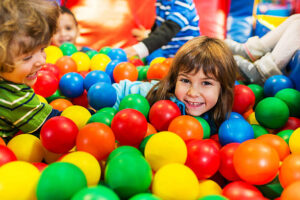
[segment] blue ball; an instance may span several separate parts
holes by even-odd
[[[229,119],[244,119],[244,117],[240,114],[236,112],[231,112]]]
[[[111,84],[111,79],[109,75],[105,72],[100,70],[94,70],[90,72],[89,72],[86,76],[84,80],[84,88],[88,91],[91,86],[96,83],[100,82],[104,82],[110,84]]]
[[[112,48],[111,51],[109,51],[107,55],[112,59],[110,60],[117,60],[124,61],[124,62],[128,61],[127,58],[127,56],[124,50],[120,48]]]
[[[112,107],[115,103],[117,99],[117,96],[115,88],[110,84],[102,82],[100,82],[92,85],[88,91],[87,97],[88,99],[89,105],[95,109],[98,110],[105,107]]]
[[[252,127],[246,120],[237,118],[236,119],[232,119],[226,120],[222,123],[219,129],[219,140],[222,146],[226,145],[227,144],[235,142],[237,143],[241,143],[245,141],[250,139],[254,139],[254,132]]]
[[[283,75],[275,75],[270,77],[265,81],[264,88],[264,95],[267,97],[271,97],[275,96],[275,94],[279,91],[283,89],[290,88],[294,88],[294,86],[292,82],[287,76]]]
[[[120,63],[122,62],[118,60],[113,60],[107,64],[105,71],[110,77],[112,81],[113,83],[114,81],[113,72],[116,66]]]
[[[59,89],[63,95],[70,98],[74,98],[78,97],[82,95],[84,91],[84,85],[83,87],[84,78],[79,74],[75,72],[69,72],[71,73],[66,73],[66,74],[62,76],[59,82]]]

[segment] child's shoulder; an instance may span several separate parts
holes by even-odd
[[[18,84],[6,81],[0,81],[0,91],[3,92],[7,91],[8,92],[13,93],[25,91],[30,91],[33,89],[28,86],[24,84]]]

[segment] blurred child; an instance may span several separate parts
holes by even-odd
[[[168,99],[176,103],[181,110],[183,115],[200,116],[207,120],[211,127],[212,133],[216,133],[217,129],[226,118],[227,114],[231,112],[233,101],[233,92],[237,69],[235,61],[230,50],[222,40],[210,38],[202,36],[193,39],[183,45],[178,51],[175,56],[168,74],[161,82],[154,81],[150,82],[131,82],[127,80],[121,82],[117,84],[113,84],[117,92],[117,101],[114,107],[118,108],[120,102],[126,95],[138,93],[146,97],[151,105],[160,100]]]
[[[0,94],[0,136],[7,140],[20,130],[25,133],[32,133],[38,130],[48,118],[58,115],[59,111],[52,109],[51,105],[41,103],[31,87],[37,81],[37,73],[45,63],[46,55],[43,48],[47,47],[53,34],[56,30],[56,24],[59,13],[59,8],[55,1],[41,0],[1,0],[0,3]]]
[[[52,40],[52,44],[59,47],[59,46],[65,42],[69,42],[73,44],[76,44],[76,40],[79,33],[78,24],[78,23],[73,13],[67,8],[63,6],[61,6],[60,9],[60,14],[59,16],[57,25],[58,25],[57,31],[53,36]]]
[[[133,34],[142,42],[140,42],[130,47],[124,49],[128,56],[129,57],[138,55],[140,58],[144,58],[154,51],[159,49],[159,53],[155,54],[164,57],[173,57],[180,47],[189,40],[194,37],[199,36],[199,17],[197,14],[193,0],[156,0],[156,19],[154,24],[148,37],[147,36],[149,32],[142,27],[140,27],[140,30],[136,29],[133,30]]]
[[[249,38],[245,44],[241,44],[229,39],[226,39],[226,42],[235,55],[237,55],[233,57],[236,59],[240,71],[246,82],[251,83],[257,83],[262,85],[267,78],[273,75],[282,74],[282,71],[286,66],[296,51],[300,49],[300,14],[296,14],[291,16],[287,19],[275,29],[269,32],[261,38],[258,38],[257,36]]]

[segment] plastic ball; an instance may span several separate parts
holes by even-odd
[[[99,122],[100,123],[106,124],[107,126],[111,126],[111,122],[112,122],[114,116],[113,116],[107,112],[102,112],[98,113],[98,112],[94,114],[89,118],[89,119],[87,123]]]
[[[160,198],[150,193],[141,193],[136,195],[135,195],[128,200],[160,200]]]
[[[32,162],[40,162],[42,161],[44,156],[44,152],[42,144],[40,140],[40,139],[33,135],[29,134],[21,134],[14,137],[8,142],[7,147],[11,149],[14,153],[16,155],[17,159],[21,161]]]
[[[134,109],[140,111],[147,119],[150,108],[150,107],[149,103],[145,97],[139,94],[130,94],[126,96],[121,100],[119,107],[119,110],[121,110],[129,108]]]
[[[110,84],[111,84],[111,80],[109,76],[103,71],[98,70],[94,70],[94,71],[89,72],[86,76],[84,80],[84,88],[88,91],[91,86],[96,83],[100,82],[104,82]]]
[[[58,80],[52,72],[48,71],[39,71],[37,74],[37,79],[33,87],[34,90],[36,94],[38,94],[44,97],[48,97],[55,93],[55,92],[58,88],[59,81]]]
[[[89,57],[86,53],[82,52],[74,52],[76,53],[72,54],[72,58],[76,63],[77,67],[77,71],[87,71],[89,70],[91,65],[91,61]]]
[[[92,107],[96,110],[98,110],[105,107],[110,107],[114,105],[117,99],[117,96],[115,88],[111,85],[107,83],[100,82],[93,85],[90,88],[87,95],[89,104]]]
[[[58,200],[69,199],[79,191],[87,186],[87,182],[84,174],[78,167],[73,164],[64,162],[59,162],[51,164],[46,168],[45,168],[41,175],[37,185],[36,192],[37,198],[40,200],[51,200],[56,199]]]
[[[275,96],[276,97],[280,99],[286,103],[289,109],[290,116],[295,117],[300,117],[300,103],[299,105],[300,99],[300,91],[293,89],[289,88],[287,89],[283,89],[276,93]]]
[[[113,49],[111,47],[105,46],[107,47],[102,47],[99,52],[99,53],[106,54],[106,55]]]
[[[239,119],[244,119],[243,115],[240,114],[236,112],[231,112],[229,118],[230,119],[238,118]]]
[[[293,183],[284,189],[281,195],[280,199],[283,200],[291,200],[300,199],[300,194],[299,190],[300,186],[300,181],[297,181]]]
[[[149,65],[145,66],[141,66],[137,67],[138,73],[138,80],[141,81],[147,80],[147,74],[149,67]]]
[[[48,63],[55,64],[57,60],[63,56],[63,53],[59,47],[52,45],[49,46],[44,49],[44,50],[46,54],[46,63]]]
[[[107,64],[105,70],[105,71],[110,77],[112,82],[114,82],[113,72],[117,64],[118,66],[118,64],[122,62],[118,60],[113,60]]]
[[[89,186],[93,186],[97,185],[100,179],[101,171],[100,165],[96,158],[92,155],[86,152],[80,151],[75,151],[77,152],[73,152],[69,153],[63,157],[60,161],[62,162],[66,162],[71,163],[75,165],[81,169],[85,176],[87,181],[87,185]]]
[[[257,84],[250,84],[247,86],[251,89],[255,96],[255,105],[264,98],[264,91],[263,87]]]
[[[157,133],[157,131],[152,124],[148,123],[147,131],[145,137],[147,137],[149,135]]]
[[[207,139],[210,138],[210,134],[211,130],[210,131],[210,126],[206,120],[201,117],[195,116],[197,117],[193,117],[195,118],[199,121],[203,129],[203,139]]]
[[[220,153],[220,166],[219,171],[221,175],[225,178],[230,181],[235,181],[240,180],[240,179],[234,167],[233,163],[233,159],[234,153],[237,148],[240,144],[238,143],[229,143],[221,148]]]
[[[289,143],[289,141],[290,137],[294,131],[295,130],[284,130],[277,133],[277,135],[281,137],[283,140],[284,138],[284,140],[288,145]]]
[[[254,138],[256,138],[262,135],[270,133],[265,128],[261,126],[256,124],[252,124],[251,126],[252,126],[254,133]]]
[[[59,89],[57,90],[56,90],[54,94],[49,97],[46,98],[47,102],[51,103],[53,100],[61,98],[65,99],[66,97],[62,95]]]
[[[114,159],[114,158],[124,154],[129,155],[138,156],[142,156],[141,152],[136,148],[131,146],[125,146],[127,145],[118,147],[111,152],[108,157],[106,161],[108,164],[110,161],[110,160]]]
[[[84,92],[78,97],[72,98],[71,101],[74,105],[78,105],[88,109],[89,107],[89,105],[87,96],[87,92],[85,89]]]
[[[152,125],[159,131],[163,131],[168,129],[169,125],[174,118],[181,115],[181,112],[177,105],[173,102],[169,100],[159,100],[151,106],[149,113],[149,120]]]
[[[138,146],[143,139],[146,133],[147,129],[147,120],[144,115],[140,112],[136,110],[128,108],[120,111],[115,115],[112,121],[111,126],[112,129],[115,135],[117,141],[122,145],[127,145]]]
[[[116,116],[114,115],[118,112],[117,111],[115,108],[111,107],[105,107],[97,111],[97,113],[107,113],[112,116]]]
[[[64,56],[70,56],[74,53],[78,51],[76,47],[73,43],[68,42],[64,42],[61,46],[60,44],[60,47],[59,47],[63,53]]]
[[[95,50],[90,50],[85,53],[89,56],[90,60],[91,59],[96,55],[99,53]]]
[[[143,61],[137,58],[132,58],[134,59],[130,59],[129,62],[133,64],[137,67],[140,66],[144,66],[144,65]]]
[[[280,168],[279,175],[279,180],[281,185],[285,188],[295,182],[300,180],[300,155],[298,154],[291,154],[284,159]]]
[[[132,196],[139,193],[146,192],[151,184],[152,178],[152,172],[150,167],[146,160],[141,156],[137,156],[133,154],[122,154],[111,159],[107,164],[105,171],[104,182],[111,188],[123,199],[127,199]]]
[[[41,103],[49,104],[48,103],[46,99],[45,97],[44,99],[44,97],[37,94],[36,94]]]
[[[295,130],[291,135],[289,139],[289,146],[292,153],[300,153],[300,128],[299,128]]]
[[[279,132],[285,130],[297,130],[295,129],[300,128],[300,118],[293,117],[289,117],[285,125],[278,130],[275,131]]]
[[[105,71],[106,67],[109,62],[111,62],[111,61],[110,57],[104,54],[100,54],[102,53],[95,55],[91,60],[91,68],[92,72],[94,70],[98,70]]]
[[[123,62],[124,60],[126,63],[127,59],[127,56],[124,50],[120,48],[113,48],[109,51],[108,51],[107,55],[109,56],[111,60],[119,60]],[[101,51],[100,52],[101,54]]]
[[[83,200],[87,199],[104,200],[120,200],[116,193],[109,188],[101,185],[97,185],[99,186],[85,188],[76,193],[71,199],[72,200]]]
[[[219,139],[221,144],[224,145],[234,142],[241,143],[247,140],[255,138],[254,137],[254,132],[251,126],[246,120],[242,119],[228,119],[230,120],[225,120],[221,125],[219,129]]]
[[[83,84],[84,80],[82,76],[79,74],[75,72],[71,72],[62,76],[59,82],[59,88],[63,95],[67,97],[72,98],[79,97],[84,92],[84,88]]]
[[[57,99],[53,100],[50,104],[52,107],[52,108],[57,110],[62,111],[69,107],[73,105],[69,100],[65,99]]]
[[[203,129],[201,124],[198,120],[191,116],[187,115],[182,115],[173,119],[169,125],[168,130],[169,131],[175,133],[181,137],[184,141],[187,141],[193,139],[202,139],[203,137]]]
[[[277,98],[273,97],[269,97],[260,101],[257,105],[255,111],[255,116],[257,121],[263,126],[267,128],[275,129],[280,128],[287,122],[289,115],[289,110],[287,105],[281,100]]]
[[[236,171],[240,178],[248,183],[258,185],[262,185],[268,183],[274,179],[278,173],[280,160],[278,154],[275,149],[262,141],[255,139],[251,139],[240,144],[238,148],[235,151],[233,158],[233,163]]]
[[[77,125],[78,129],[80,129],[87,124],[88,121],[91,116],[90,112],[85,108],[81,106],[75,105],[71,106],[70,106],[63,111],[62,110],[61,116],[62,116],[66,117],[70,119]]]
[[[207,195],[209,196],[205,196],[198,199],[199,200],[229,200],[227,198],[221,195]]]
[[[89,153],[96,157],[97,160],[99,161],[106,158],[114,149],[115,147],[115,137],[113,132],[110,127],[104,124],[95,122],[86,125],[82,128],[80,130],[77,137],[76,142],[76,146],[78,151],[84,151]]]
[[[153,135],[153,134],[146,136],[142,141],[139,146],[140,153],[141,152],[144,156],[145,147],[148,141]]]
[[[264,86],[264,95],[267,97],[271,97],[275,95],[278,92],[283,89],[289,88],[293,88],[293,84],[292,82],[287,76],[283,75],[275,75],[270,77],[265,81]]]
[[[54,153],[66,153],[70,150],[75,146],[75,143],[78,132],[78,128],[75,123],[71,120],[65,117],[61,116],[57,116],[50,119],[43,125],[40,134],[41,141],[44,147],[48,150]]]
[[[255,95],[251,89],[247,86],[243,85],[236,85],[234,88],[234,99],[232,111],[242,114],[244,113],[253,107],[255,103]]]
[[[15,154],[11,149],[4,145],[0,145],[0,167],[5,164],[9,162],[16,161],[17,159],[16,155]]]
[[[161,63],[158,63],[151,65],[151,63],[149,68],[147,71],[147,79],[150,80],[163,80],[161,79],[165,78],[169,71],[169,66],[165,64]]]
[[[166,165],[158,170],[154,176],[152,186],[152,190],[153,194],[158,196],[159,198],[164,199],[182,200],[183,199],[195,199],[198,197],[199,185],[198,180],[196,176],[191,169],[186,166],[182,164],[176,163],[172,163],[167,165]]]
[[[45,64],[44,64],[40,70],[41,71],[48,71],[55,75],[55,76],[57,79],[58,81],[60,78],[60,71],[57,65],[55,64],[47,63]]]
[[[150,67],[151,66],[158,63],[162,63],[167,59],[164,57],[158,57],[154,58],[150,63]]]
[[[31,163],[36,167],[37,167],[37,168],[41,173],[48,165],[46,163],[40,162],[35,162]]]
[[[21,161],[15,161],[7,163],[0,168],[0,199],[36,199],[36,186],[40,177],[40,173],[38,169],[33,165],[27,162]]]
[[[255,116],[255,112],[252,112],[247,118],[246,120],[252,125],[254,124],[259,125],[259,124],[256,119]]]
[[[221,195],[222,193],[222,188],[215,182],[211,180],[207,179],[208,180],[203,180],[199,182],[199,196],[198,196],[199,198],[204,197],[210,195]]]
[[[67,73],[73,72],[77,72],[77,66],[76,62],[70,57],[68,56],[64,56],[60,58],[56,61],[55,65],[58,67],[59,71],[59,76],[60,78]]]
[[[113,74],[114,80],[117,84],[118,83],[122,80],[128,79],[128,80],[132,81],[136,81],[138,78],[138,71],[135,66],[131,63],[127,62],[123,62],[118,64],[117,64],[114,69]]]
[[[183,164],[186,162],[187,156],[187,149],[186,145],[183,140],[179,136],[174,133],[166,131],[162,132],[160,132],[153,135],[148,141],[145,147],[145,151],[144,152],[145,158],[149,163],[154,171],[156,171],[163,166],[170,163],[179,163]]]

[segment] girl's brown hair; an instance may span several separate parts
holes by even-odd
[[[220,94],[216,105],[211,109],[211,116],[218,127],[226,119],[226,115],[231,112],[233,101],[233,95],[234,87],[237,71],[237,66],[230,50],[222,40],[203,36],[199,36],[189,41],[180,48],[176,54],[171,65],[170,71],[166,77],[150,90],[147,96],[148,102],[152,105],[159,100],[169,99],[174,95],[177,78],[180,72],[189,73],[196,73],[202,69],[204,74],[209,77],[211,77],[220,82],[221,88]]]
[[[47,0],[1,0],[0,3],[0,72],[10,72],[14,70],[13,57],[29,53],[35,50],[42,45],[48,45],[52,36],[56,30],[56,25],[59,14],[59,7],[55,1]]]

